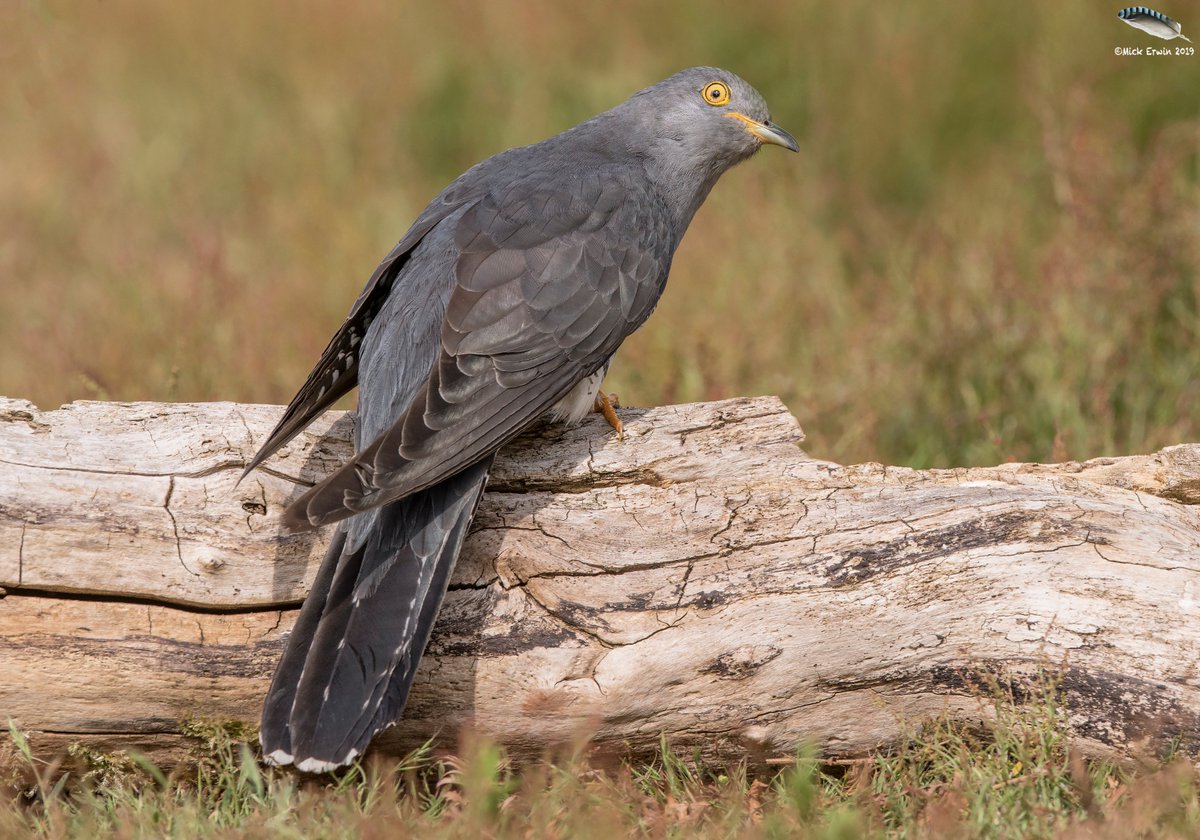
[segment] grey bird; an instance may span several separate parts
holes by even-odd
[[[544,415],[576,423],[592,409],[613,354],[656,308],[682,235],[719,176],[767,143],[798,151],[796,139],[771,122],[763,98],[738,76],[719,68],[688,69],[635,94],[624,103],[542,142],[501,152],[470,169],[434,198],[376,270],[277,426],[242,474],[249,473],[357,384],[359,389],[356,453],[350,462],[296,500],[284,515],[289,528],[308,529],[341,521],[289,638],[264,705],[259,741],[267,760],[309,772],[327,772],[360,756],[376,733],[399,718],[497,450]]]

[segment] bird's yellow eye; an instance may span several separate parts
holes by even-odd
[[[707,103],[714,106],[720,106],[729,102],[730,98],[730,91],[726,83],[715,81],[706,85],[702,92],[702,96]]]

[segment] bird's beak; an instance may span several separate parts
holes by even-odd
[[[799,149],[798,143],[792,135],[778,126],[770,122],[761,123],[740,113],[731,112],[726,115],[742,122],[746,130],[764,144],[777,145],[797,153]]]

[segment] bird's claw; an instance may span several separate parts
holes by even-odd
[[[601,413],[612,428],[616,431],[618,439],[624,441],[624,428],[622,422],[615,412],[615,408],[619,406],[619,400],[616,394],[605,394],[602,390],[597,393],[592,411]]]

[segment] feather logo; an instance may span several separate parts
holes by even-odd
[[[1181,34],[1181,24],[1169,17],[1159,12],[1144,6],[1122,8],[1118,13],[1118,17],[1129,25],[1142,30],[1156,37],[1168,40],[1180,38],[1190,43],[1190,39]]]

